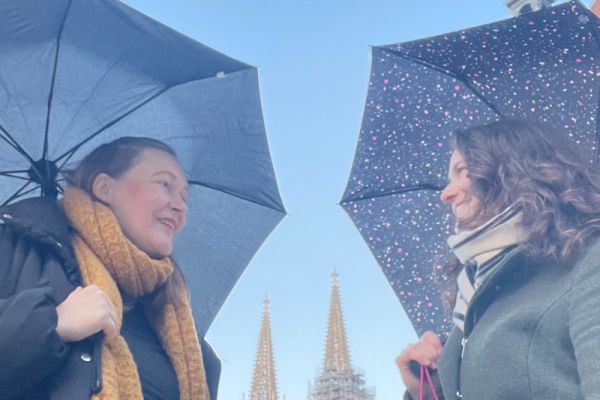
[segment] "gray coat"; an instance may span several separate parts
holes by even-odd
[[[470,304],[465,321],[465,334],[455,327],[445,343],[438,365],[438,375],[443,388],[443,395],[446,400],[557,400],[600,399],[600,242],[596,242],[572,265],[564,265],[549,259],[535,259],[525,254],[522,246],[511,250],[487,282],[477,291]]]
[[[446,400],[457,399],[460,392],[463,400],[520,399],[568,400],[585,399],[600,399],[600,242],[596,242],[572,265],[562,265],[550,259],[535,259],[525,254],[522,247],[514,248],[505,258],[503,263],[473,297],[466,316],[464,337],[456,327],[446,342],[439,363],[439,374]]]

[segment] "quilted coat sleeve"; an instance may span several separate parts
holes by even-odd
[[[61,367],[68,353],[68,347],[60,338],[56,332],[57,316],[53,290],[44,279],[42,271],[44,257],[39,254],[41,247],[32,245],[3,225],[0,229],[0,399],[10,399],[19,398],[33,387],[40,384],[43,380]]]
[[[596,243],[576,267],[577,274],[575,284],[571,290],[569,302],[569,318],[568,325],[577,363],[581,384],[581,390],[585,399],[600,399],[600,348],[600,245]]]

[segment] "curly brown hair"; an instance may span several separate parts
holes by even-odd
[[[471,195],[479,199],[479,205],[471,219],[459,222],[459,226],[474,227],[512,205],[523,213],[521,227],[529,238],[527,243],[530,254],[542,257],[549,256],[563,262],[572,257],[600,233],[600,173],[590,162],[586,163],[565,135],[537,123],[521,120],[502,120],[489,124],[455,131],[453,135],[453,147],[464,157],[471,182]],[[460,270],[452,258],[445,269],[447,283],[456,285],[454,277]]]

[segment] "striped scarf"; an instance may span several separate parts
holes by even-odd
[[[525,234],[519,227],[522,217],[522,213],[516,210],[511,206],[474,230],[463,231],[448,238],[448,244],[458,259],[464,266],[457,279],[458,292],[452,316],[454,324],[460,329],[464,331],[464,321],[470,301],[478,288],[482,286],[496,269],[508,249],[526,240]]]

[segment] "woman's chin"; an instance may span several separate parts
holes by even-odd
[[[154,259],[161,259],[165,257],[170,256],[173,250],[172,242],[170,240],[166,241],[163,241],[152,243],[147,246],[144,246],[144,248],[139,248]]]

